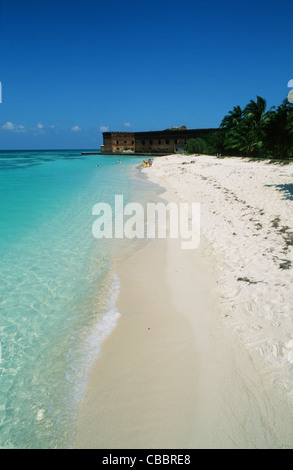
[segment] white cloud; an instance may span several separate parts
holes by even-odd
[[[16,132],[25,132],[25,127],[22,125],[17,125],[9,121],[7,121],[3,126],[2,124],[2,129],[4,130]]]
[[[100,129],[98,129],[102,132],[106,132],[110,129],[109,128],[108,126],[100,126]]]
[[[127,122],[125,122],[124,125],[126,127],[131,127],[131,123]]]
[[[76,125],[72,127],[71,130],[73,132],[77,132],[81,131],[81,128],[77,125]]]
[[[38,136],[45,133],[46,131],[44,127],[44,125],[39,122],[36,126],[37,127],[32,127],[31,130],[33,132],[33,136]]]
[[[7,121],[3,126],[2,124],[2,129],[5,130],[14,130],[15,126],[12,122]]]

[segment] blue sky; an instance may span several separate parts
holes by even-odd
[[[135,131],[160,130],[175,125],[191,128],[218,127],[224,115],[236,105],[244,106],[258,95],[266,99],[269,107],[280,103],[288,93],[288,81],[293,78],[292,34],[293,0],[249,0],[241,1],[224,0],[186,1],[162,0],[0,0],[0,80],[2,84],[2,102],[0,106],[0,149],[51,149],[65,148],[92,149],[101,147],[103,130],[118,131]]]

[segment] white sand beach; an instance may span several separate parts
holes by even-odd
[[[230,326],[243,344],[252,351],[256,351],[264,359],[264,363],[272,366],[273,380],[278,382],[278,376],[293,401],[293,379],[291,367],[293,363],[293,185],[293,164],[284,166],[236,158],[228,158],[222,159],[204,156],[192,158],[180,157],[160,159],[152,170],[152,176],[164,186],[173,187],[183,201],[201,202],[201,230],[210,242],[216,252],[222,259],[219,265],[221,276],[217,279],[219,295],[221,299],[222,320],[226,325]],[[177,164],[184,161],[195,161],[195,164],[186,165]],[[291,196],[287,191],[291,184]]]
[[[167,189],[162,196],[166,201],[201,202],[201,243],[197,250],[182,250],[180,240],[154,240],[115,269],[122,285],[117,305],[121,316],[113,333],[104,341],[102,353],[92,370],[87,394],[80,407],[75,448],[127,449],[146,448],[192,449],[203,448],[293,448],[293,286],[293,223],[293,201],[286,197],[286,185],[292,184],[293,165],[281,166],[235,158],[220,159],[208,156],[186,157],[176,156],[156,158],[153,167],[142,170],[152,180]],[[181,165],[193,159],[195,164]]]

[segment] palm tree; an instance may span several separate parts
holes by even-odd
[[[266,145],[267,127],[272,119],[275,107],[271,107],[267,112],[266,109],[267,105],[265,100],[257,95],[257,101],[251,100],[244,110],[245,116],[250,125],[250,135],[252,147],[252,153],[258,154],[266,151]]]
[[[220,127],[223,128],[229,129],[233,128],[239,124],[243,117],[243,111],[240,106],[235,106],[232,111],[229,111],[228,115],[225,116],[222,121]]]
[[[227,133],[225,143],[228,148],[236,150],[242,156],[255,156],[261,154],[263,147],[263,139],[260,138],[255,122],[244,119],[243,118],[243,122],[235,128],[231,128]]]
[[[244,112],[245,116],[250,119],[260,122],[266,119],[266,105],[267,107],[266,100],[258,96],[257,97],[257,101],[251,100],[250,100],[249,104],[245,107]]]
[[[276,158],[287,158],[293,155],[293,104],[289,103],[286,98],[281,105],[271,114],[271,119],[267,126],[267,138],[268,146],[270,150]]]
[[[257,101],[251,100],[247,106],[242,111],[239,106],[233,109],[223,120],[221,126],[227,129],[225,143],[226,147],[238,151],[239,155],[255,156],[260,154],[265,151],[266,128],[271,118],[272,108],[266,113],[266,101],[257,95]]]
[[[252,100],[248,103],[244,109],[239,106],[234,107],[223,119],[220,126],[222,130],[220,136],[223,150],[228,153],[232,153],[242,156],[258,156],[269,152],[278,158],[286,158],[293,155],[293,104],[286,99],[278,108],[271,107],[268,111],[266,101],[258,95],[256,101]]]

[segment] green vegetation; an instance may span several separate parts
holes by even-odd
[[[215,155],[236,156],[255,158],[265,157],[280,160],[285,160],[293,157],[293,105],[289,103],[287,99],[278,107],[273,107],[267,110],[266,102],[262,97],[257,97],[257,101],[251,100],[243,110],[240,106],[234,107],[223,119],[219,130],[200,138],[189,140],[186,149],[187,153],[198,153]]]
[[[191,154],[194,153],[205,154],[209,153],[210,149],[210,146],[208,142],[203,138],[193,138],[195,139],[191,139],[187,142],[186,149],[187,153]]]

